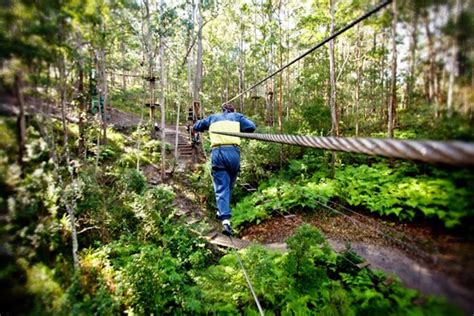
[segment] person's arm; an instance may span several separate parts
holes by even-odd
[[[241,132],[247,133],[251,133],[255,131],[256,127],[255,123],[244,116],[242,115],[240,119],[240,128]]]
[[[206,118],[198,121],[194,124],[193,128],[194,130],[199,132],[203,132],[209,129],[210,123],[210,116]]]

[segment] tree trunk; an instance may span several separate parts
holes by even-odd
[[[286,117],[287,121],[289,121],[291,110],[291,106],[293,102],[293,100],[290,95],[290,87],[291,83],[290,79],[290,71],[286,71],[286,94],[287,98],[286,107]],[[286,45],[287,49],[286,60],[287,64],[290,60],[290,49],[289,32],[287,32],[286,37]]]
[[[106,145],[107,141],[107,113],[106,106],[107,108],[108,88],[106,68],[106,60],[104,48],[101,47],[95,50],[96,56],[96,66],[98,77],[98,85],[99,89],[98,93],[99,113],[101,121],[102,133],[101,143]]]
[[[362,46],[361,48],[361,43],[363,39],[363,37],[358,24],[357,29],[358,36],[356,50],[357,76],[356,82],[355,101],[354,107],[355,125],[355,136],[358,136],[359,132],[359,117],[360,95],[360,91],[361,73],[362,69],[361,54]]]
[[[176,121],[175,134],[176,132],[175,141],[175,148],[174,155],[177,162],[179,157],[178,158],[179,152],[178,154],[179,136],[179,132],[180,114],[180,103],[178,100],[177,105],[177,112]]]
[[[415,11],[412,19],[411,36],[410,49],[408,77],[407,75],[405,90],[405,104],[404,106],[407,110],[411,104],[411,100],[415,81],[416,57],[417,46],[418,40],[417,41],[418,33],[418,11]]]
[[[124,95],[125,90],[126,92],[127,87],[126,76],[126,72],[125,67],[123,67],[122,72],[122,94],[123,96],[122,100],[123,102],[125,97]],[[124,43],[124,38],[125,36],[122,32],[122,39],[120,43],[121,57],[123,62],[125,59],[125,53],[126,51]],[[125,66],[124,64],[123,66]]]
[[[151,23],[151,11],[150,4],[149,0],[144,0],[144,9],[145,11],[143,17],[145,30],[143,30],[144,42],[144,46],[145,48],[148,68],[148,72],[147,79],[149,87],[149,122],[150,134],[153,139],[157,138],[156,137],[156,131],[155,126],[156,126],[155,103],[155,80],[156,80],[154,67],[155,61],[155,46],[153,42],[153,31]]]
[[[385,110],[387,106],[385,88],[386,90],[385,83],[385,59],[386,57],[384,52],[385,50],[385,46],[386,36],[384,31],[382,31],[382,37],[381,50],[382,52],[381,56],[380,77],[381,94],[380,99],[380,118],[381,126],[382,126],[386,123],[385,116]]]
[[[107,115],[108,93],[108,82],[106,68],[106,59],[105,52],[103,48],[100,49],[101,59],[101,75],[102,89],[103,103],[102,124],[102,131],[103,129],[102,138],[102,142],[103,144],[107,144]]]
[[[278,111],[278,122],[279,132],[282,133],[283,131],[283,78],[283,74],[284,73],[280,72],[279,79],[279,88]],[[279,30],[279,67],[281,68],[283,65],[283,55],[282,36],[281,13],[281,6],[282,4],[280,0],[279,4],[278,11],[279,20],[278,18],[279,24],[278,22]],[[280,151],[281,161],[282,164],[282,151]]]
[[[202,29],[203,23],[201,11],[201,0],[196,0],[196,17],[198,26],[197,37],[197,48],[196,69],[194,81],[194,85],[193,100],[196,102],[200,103],[200,95],[202,83],[202,56],[203,52],[202,35]]]
[[[49,125],[43,124],[39,124],[39,130],[41,135],[48,145],[50,150],[49,151],[49,156],[53,162],[54,170],[60,189],[64,192],[66,191],[66,187],[62,177],[59,170],[59,161],[58,156],[56,152],[56,148],[54,139],[54,135],[52,132],[50,138],[47,127]],[[79,269],[78,243],[76,225],[75,214],[74,207],[70,203],[67,195],[62,195],[61,198],[66,208],[68,214],[71,227],[72,254],[73,258],[73,263],[75,270]],[[74,182],[72,171],[70,171],[71,181]],[[45,116],[42,113],[42,119],[44,120]],[[68,156],[66,160],[69,160]],[[67,169],[71,170],[70,168]]]
[[[458,42],[455,36],[451,41],[451,61],[448,87],[447,98],[447,113],[448,117],[451,117],[453,112],[453,98],[454,90],[455,78],[458,74],[458,63],[457,61],[459,48],[458,47]],[[462,4],[461,0],[456,0],[455,4],[454,13],[454,24],[457,29],[459,27],[458,23],[459,19],[462,9]]]
[[[329,100],[331,112],[331,136],[338,136],[339,134],[338,113],[337,109],[336,90],[335,62],[334,53],[334,40],[329,41],[329,53],[330,75],[330,95]],[[330,0],[330,9],[331,19],[330,30],[330,34],[334,34],[334,26],[335,22],[334,20],[335,0]]]
[[[394,130],[396,115],[397,99],[396,90],[397,68],[397,57],[396,34],[396,29],[398,16],[397,7],[397,1],[393,0],[392,5],[392,15],[393,13],[392,22],[392,27],[391,31],[392,39],[392,53],[391,74],[390,97],[389,105],[388,110],[388,137],[393,138],[394,134],[393,130]]]
[[[375,112],[376,106],[376,82],[377,63],[376,62],[372,62],[372,68],[371,66],[372,72],[370,78],[371,78],[370,91],[371,100],[373,100],[371,103],[369,115]],[[373,35],[372,46],[372,54],[375,56],[377,45],[377,33],[374,29]],[[366,120],[368,115],[367,110],[367,106],[364,106],[364,120]]]
[[[242,15],[242,11],[240,11],[240,28],[239,49],[239,64],[238,68],[239,76],[239,94],[245,91],[245,77],[244,72],[245,68],[244,53],[244,27]],[[244,95],[241,95],[239,99],[239,103],[240,113],[244,113]]]
[[[78,156],[83,156],[85,161],[86,146],[85,141],[85,126],[84,121],[86,117],[86,95],[84,87],[84,61],[83,54],[84,52],[80,34],[76,34],[78,49],[79,47],[78,60],[78,96],[77,100],[79,105],[79,121],[78,125],[79,131]]]
[[[266,96],[267,94],[266,103],[266,118],[267,126],[273,127],[274,125],[274,82],[273,78],[270,78],[267,84],[267,88],[266,89],[267,91]],[[272,43],[270,48],[269,69],[269,73],[273,72],[273,45]]]
[[[329,41],[329,53],[330,75],[330,96],[329,100],[331,112],[331,136],[339,136],[339,131],[338,116],[336,94],[336,79],[335,70],[334,47],[334,40]],[[330,13],[331,17],[330,28],[330,32],[331,36],[334,32],[335,22],[334,14],[335,8],[335,0],[330,0]],[[335,173],[335,168],[336,154],[333,150],[331,161],[331,177],[334,177]]]
[[[428,102],[434,102],[434,113],[435,117],[439,117],[439,108],[438,99],[436,95],[437,85],[436,81],[435,56],[433,37],[429,24],[430,24],[428,14],[429,13],[425,11],[423,15],[423,19],[425,26],[426,35],[428,44],[428,60],[429,64],[428,75]]]
[[[160,73],[160,100],[161,122],[161,176],[162,182],[165,178],[166,145],[166,123],[165,119],[166,119],[164,92],[165,82],[165,76],[164,53],[164,39],[162,33],[159,38],[159,43],[160,47],[159,51]],[[163,10],[164,5],[163,0],[160,0],[160,6]],[[161,16],[165,12],[160,12]]]
[[[59,77],[57,89],[59,93],[59,102],[61,110],[61,116],[63,132],[63,148],[66,166],[70,176],[71,184],[73,187],[71,194],[74,194],[74,181],[73,172],[70,166],[70,159],[68,141],[68,131],[66,119],[66,91],[67,75],[66,70],[65,57],[61,54],[59,57],[58,63]],[[76,227],[75,213],[74,208],[70,205],[67,193],[63,198],[69,218],[71,229],[72,251],[74,266],[76,270],[79,268],[78,247],[78,243]],[[60,182],[63,192],[66,188],[59,170],[59,162],[56,155],[56,163],[55,163],[57,174],[60,179]],[[59,40],[62,44],[63,38],[63,33],[61,27],[60,29]],[[54,141],[52,144],[54,153]],[[60,28],[63,24],[61,20]],[[74,195],[71,199],[75,199]]]
[[[24,174],[24,164],[23,159],[25,154],[26,132],[26,125],[24,104],[23,85],[23,74],[21,70],[15,73],[15,85],[16,91],[17,103],[19,110],[17,120],[17,130],[18,152],[18,157],[17,161],[21,169],[22,178]]]

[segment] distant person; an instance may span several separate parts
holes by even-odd
[[[206,118],[195,123],[194,130],[200,132],[209,130],[212,150],[211,157],[212,175],[218,211],[217,215],[223,226],[223,234],[231,237],[232,233],[230,222],[231,215],[230,202],[232,190],[240,168],[240,138],[213,133],[213,131],[229,132],[233,133],[242,132],[254,132],[256,127],[254,123],[242,114],[236,113],[232,105],[226,104],[222,106],[222,113],[213,114]]]

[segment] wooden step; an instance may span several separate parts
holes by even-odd
[[[246,247],[250,245],[251,242],[239,239],[232,237],[232,242],[229,238],[229,237],[217,232],[213,232],[213,233],[208,234],[205,238],[212,244],[224,247],[231,248],[241,249]]]

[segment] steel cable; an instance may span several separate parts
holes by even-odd
[[[301,55],[292,60],[288,63],[267,76],[250,87],[226,102],[230,102],[250,91],[261,84],[284,70],[301,59],[305,57],[313,52],[319,48],[348,30],[369,17],[377,12],[392,2],[392,0],[388,0],[381,3],[370,10],[358,18],[354,20],[342,28],[335,32]]]
[[[254,290],[251,282],[247,274],[246,270],[243,265],[241,258],[237,250],[235,250],[238,260],[243,272],[244,276],[252,294],[258,309],[261,316],[264,316],[264,313],[262,308],[260,304],[257,296]],[[232,244],[235,249],[238,249],[235,244],[231,236],[228,236]]]
[[[280,134],[231,133],[227,132],[213,131],[213,133],[225,135],[271,142],[315,148],[355,153],[361,153],[370,155],[421,161],[432,163],[441,163],[459,166],[474,166],[474,143],[470,142],[454,141],[435,141],[427,140],[423,141],[413,140],[378,139],[374,138],[334,137],[304,136]]]

